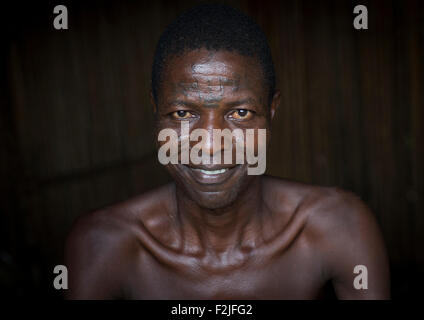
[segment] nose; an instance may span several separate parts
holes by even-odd
[[[226,149],[232,149],[232,140],[228,140],[228,135],[224,135],[222,139],[218,134],[224,130],[229,131],[228,127],[227,127],[223,118],[218,116],[213,111],[208,113],[204,117],[200,119],[192,129],[190,133],[191,140],[196,140],[191,142],[192,144],[192,148],[196,148],[196,150],[202,158],[202,159],[209,158],[210,163],[212,163],[212,159],[218,154],[222,154]],[[201,142],[199,142],[201,138]]]

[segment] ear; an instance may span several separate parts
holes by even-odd
[[[152,105],[153,109],[153,113],[156,114],[157,110],[156,102],[155,101],[152,91],[150,91],[150,101]]]
[[[274,116],[276,111],[278,108],[280,104],[281,97],[281,93],[278,89],[274,94],[271,104],[270,108],[271,120],[272,120]]]

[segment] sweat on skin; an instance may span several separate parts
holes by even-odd
[[[257,101],[257,97],[249,95],[253,86],[251,74],[247,75],[245,71],[235,70],[227,63],[222,62],[214,52],[208,52],[206,57],[185,67],[186,74],[190,74],[190,78],[180,79],[170,79],[174,84],[173,91],[169,96],[174,99],[160,102],[165,107],[164,114],[170,117],[161,123],[170,123],[168,127],[162,126],[157,138],[159,143],[158,154],[159,162],[164,165],[172,164],[189,165],[206,165],[200,169],[204,174],[217,175],[225,173],[230,168],[220,168],[216,170],[210,165],[231,164],[242,165],[249,175],[260,175],[264,173],[266,168],[267,129],[267,114],[262,114],[258,106],[264,104],[263,100]],[[216,121],[217,116],[224,121]],[[227,108],[225,115],[220,113]],[[260,72],[257,77],[262,80]],[[259,91],[264,88],[255,88]]]

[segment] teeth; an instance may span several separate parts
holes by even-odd
[[[211,170],[206,170],[200,169],[201,172],[208,175],[212,175],[221,174],[227,171],[228,169]]]

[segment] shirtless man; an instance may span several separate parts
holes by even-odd
[[[326,284],[331,284],[338,299],[386,299],[390,298],[388,261],[384,244],[374,216],[357,196],[337,188],[318,187],[262,175],[247,175],[247,164],[169,164],[165,166],[175,182],[129,200],[83,216],[73,226],[66,245],[66,264],[69,276],[69,287],[65,297],[72,299],[319,299]],[[190,122],[190,129],[267,129],[269,142],[271,121],[280,102],[280,93],[274,89],[275,79],[267,41],[257,25],[244,15],[230,8],[215,5],[197,7],[183,15],[170,25],[161,38],[156,52],[152,75],[152,101],[156,118],[156,131],[169,127],[179,132],[182,119]],[[356,289],[354,268],[359,265],[367,267],[368,289]],[[214,151],[208,143],[210,156]]]

